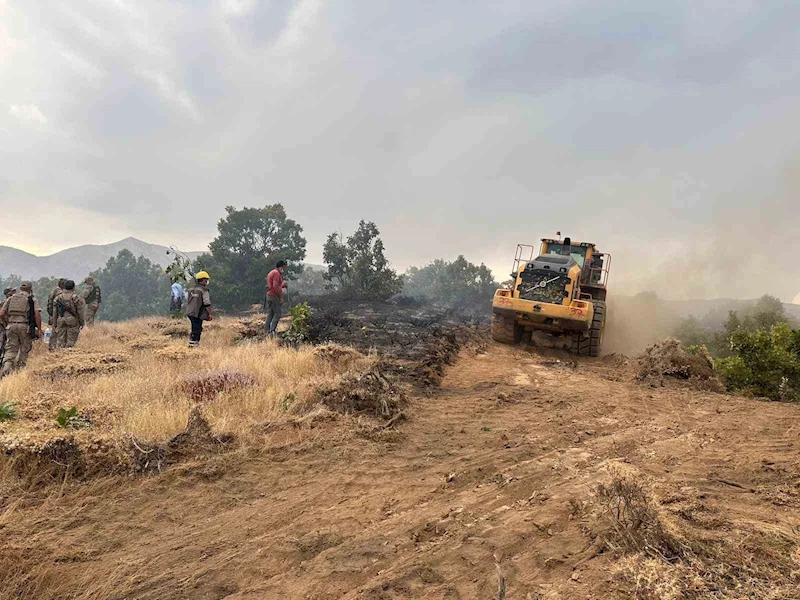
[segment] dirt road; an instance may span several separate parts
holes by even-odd
[[[491,345],[487,354],[464,352],[436,391],[412,399],[410,420],[395,430],[376,434],[370,422],[344,417],[306,421],[304,425],[266,430],[264,445],[191,461],[151,478],[109,478],[6,498],[0,516],[0,598],[80,599],[433,598],[498,598],[501,577],[507,598],[630,598],[631,583],[614,575],[614,559],[593,542],[593,492],[614,468],[625,468],[649,480],[696,528],[733,537],[763,530],[794,540],[800,528],[800,460],[797,453],[798,407],[672,388],[647,388],[632,381],[629,365],[615,357],[577,363],[525,350]]]

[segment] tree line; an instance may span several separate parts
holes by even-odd
[[[289,217],[281,203],[257,208],[227,206],[217,226],[217,235],[209,246],[209,252],[198,257],[191,266],[190,271],[206,270],[211,273],[214,302],[221,309],[236,312],[246,310],[263,301],[266,275],[281,258],[288,262],[288,275],[293,301],[320,295],[332,295],[349,300],[384,300],[401,295],[438,301],[463,308],[472,306],[485,311],[497,285],[491,272],[485,265],[475,265],[459,255],[452,263],[439,258],[426,266],[409,268],[403,275],[391,268],[380,232],[375,223],[362,220],[350,236],[331,232],[323,247],[324,270],[304,266],[307,242],[301,225]],[[98,318],[113,321],[167,313],[169,306],[170,273],[142,256],[136,257],[128,250],[122,250],[102,267],[91,274],[103,290],[103,302]],[[57,276],[33,281],[36,295],[42,303],[57,284]],[[5,287],[16,287],[21,282],[19,277],[12,275],[2,280]]]
[[[701,319],[692,315],[680,321],[674,336],[689,348],[705,346],[714,359],[716,369],[729,389],[777,400],[800,401],[800,332],[786,313],[785,307],[779,299],[769,295],[765,295],[740,310],[730,310],[725,317],[712,311]]]

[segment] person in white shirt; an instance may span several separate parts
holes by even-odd
[[[171,285],[171,294],[170,311],[174,313],[180,311],[182,307],[183,302],[185,298],[185,291],[183,287],[180,283],[176,282]]]

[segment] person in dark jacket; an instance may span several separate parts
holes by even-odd
[[[189,342],[189,348],[195,348],[199,346],[203,328],[203,321],[209,321],[213,320],[213,313],[210,294],[208,288],[208,283],[210,278],[208,272],[202,271],[195,276],[196,284],[187,290],[187,315],[191,324],[191,330]]]

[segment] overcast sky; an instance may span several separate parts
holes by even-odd
[[[321,262],[321,246],[330,231],[351,232],[361,218],[375,221],[383,233],[389,258],[397,269],[463,253],[473,262],[485,262],[506,278],[517,242],[531,242],[559,231],[595,243],[615,256],[611,284],[626,293],[651,288],[668,297],[756,296],[767,291],[789,302],[800,290],[800,140],[797,127],[800,92],[800,3],[791,1],[553,1],[227,0],[0,0],[0,242],[41,254],[84,243],[108,243],[129,236],[191,250],[206,248],[227,205],[256,206],[279,201],[306,230],[309,262]]]

